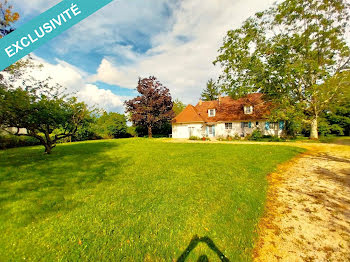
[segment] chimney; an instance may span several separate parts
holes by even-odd
[[[219,94],[218,99],[219,105],[220,107],[221,101],[221,94]]]
[[[200,99],[198,104],[201,106],[202,104],[202,100]]]

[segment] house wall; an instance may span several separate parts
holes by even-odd
[[[225,129],[225,122],[215,124],[215,137],[223,136],[223,137],[239,135],[240,136],[245,136],[252,133],[254,129],[260,128],[263,134],[264,135],[281,136],[284,130],[280,130],[278,125],[277,130],[271,128],[268,130],[266,130],[265,125],[266,121],[251,121],[251,128],[247,127],[243,128],[240,126],[242,121],[232,122],[232,129]],[[189,127],[193,127],[193,131],[192,136],[203,137],[207,136],[206,128],[206,124],[190,123],[186,123],[184,124],[172,124],[172,138],[189,138]],[[258,125],[255,123],[258,122]]]
[[[216,134],[217,138],[219,136],[227,137],[228,136],[235,136],[235,134],[236,134],[240,135],[242,132],[241,126],[241,122],[232,122],[232,129],[225,129],[225,123],[220,123],[216,124]]]
[[[265,122],[261,121],[251,121],[251,127],[246,127],[242,128],[241,124],[243,121],[232,122],[232,129],[225,129],[225,123],[218,123],[217,126],[218,133],[217,131],[217,136],[225,136],[223,137],[239,135],[240,136],[245,136],[252,133],[255,129],[259,128],[262,130],[265,126]],[[256,122],[258,122],[258,125],[256,125]]]
[[[193,131],[192,134],[194,136],[202,137],[206,135],[205,134],[204,124],[200,123],[191,123],[179,124],[173,123],[172,126],[172,137],[175,138],[189,138],[190,135],[189,128],[193,128],[192,131]]]
[[[279,136],[281,136],[283,134],[283,130],[279,129],[279,125],[276,129],[269,128],[269,130],[266,130],[265,125],[266,122],[261,122],[264,124],[261,127],[261,128],[263,135]]]
[[[237,134],[240,136],[245,136],[252,133],[254,130],[259,128],[262,131],[263,135],[281,136],[283,134],[283,130],[279,129],[279,125],[277,125],[277,129],[268,128],[270,129],[266,131],[265,125],[266,121],[250,121],[251,123],[251,127],[246,127],[242,128],[241,126],[241,122],[250,122],[248,121],[241,121],[239,122],[232,122],[232,129],[225,129],[225,123],[219,123],[215,126],[217,131],[216,136],[223,136],[225,137],[229,135],[230,136],[234,136]],[[255,123],[258,122],[258,125]]]

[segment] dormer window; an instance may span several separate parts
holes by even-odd
[[[208,112],[208,116],[210,117],[214,117],[216,113],[216,110],[214,109],[209,109]]]
[[[244,106],[244,113],[247,114],[252,114],[253,112],[253,106]]]

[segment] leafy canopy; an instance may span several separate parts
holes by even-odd
[[[175,115],[178,115],[179,114],[185,109],[186,105],[178,99],[175,99],[173,102],[173,110]]]
[[[171,120],[174,116],[172,99],[170,94],[169,89],[164,86],[153,76],[147,78],[139,79],[137,89],[137,91],[141,94],[135,98],[128,101],[125,101],[126,111],[131,114],[131,120],[135,126],[143,126],[147,127],[149,137],[152,137],[152,128],[159,126],[163,123]]]
[[[273,6],[269,9],[246,20],[240,28],[228,32],[219,51],[219,55],[213,63],[222,65],[220,80],[223,84],[223,91],[235,97],[254,92],[263,92],[267,98],[277,101],[279,108],[279,113],[285,116],[300,110],[305,121],[310,121],[312,127],[311,136],[317,139],[317,122],[319,114],[333,101],[341,97],[345,89],[349,87],[349,83],[341,80],[343,73],[349,66],[350,51],[344,37],[346,32],[350,15],[350,4],[344,0],[289,0]]]
[[[74,97],[67,97],[62,94],[59,87],[50,87],[46,81],[37,81],[34,86],[23,89],[19,88],[8,87],[0,83],[0,127],[4,130],[18,136],[30,136],[39,140],[41,144],[45,146],[45,152],[50,153],[58,141],[64,138],[74,135],[79,127],[84,124],[85,121],[89,121],[90,113],[85,103],[80,102]],[[25,132],[19,132],[25,128]],[[16,131],[11,132],[13,129]]]
[[[92,128],[97,135],[103,138],[116,138],[125,137],[127,133],[126,117],[124,115],[117,113],[113,112],[107,113],[108,112],[103,112],[103,114],[98,118],[97,119]]]

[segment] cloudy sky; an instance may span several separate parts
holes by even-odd
[[[156,76],[162,83],[170,89],[173,98],[177,98],[186,103],[195,103],[199,99],[200,93],[209,78],[217,78],[220,68],[213,66],[212,61],[216,58],[218,50],[227,31],[240,26],[243,21],[256,12],[268,8],[275,0],[119,0],[116,0],[35,51],[33,56],[45,66],[40,73],[34,73],[38,78],[50,75],[58,82],[76,93],[79,98],[91,105],[97,105],[109,111],[123,112],[123,101],[137,95],[136,88],[138,77]],[[17,23],[17,27],[33,18],[59,2],[59,0],[12,0],[13,6],[21,15],[21,20]]]

